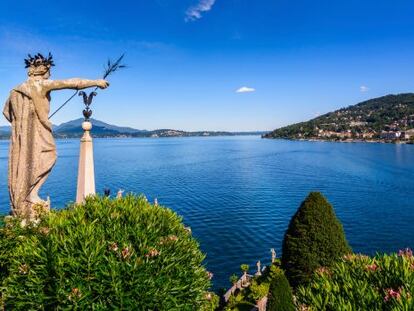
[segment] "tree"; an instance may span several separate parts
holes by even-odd
[[[240,267],[243,273],[242,281],[242,285],[245,285],[247,281],[247,273],[249,269],[249,265],[245,264],[242,264]]]
[[[255,280],[254,279],[250,287],[250,294],[251,298],[255,300],[256,304],[257,307],[259,311],[262,311],[266,309],[266,296],[268,295],[269,289],[269,283],[265,282],[259,283]]]
[[[242,272],[247,273],[247,272],[249,269],[249,265],[245,264],[242,264],[240,267],[240,270],[241,268]]]
[[[316,269],[320,267],[330,267],[342,256],[351,252],[351,250],[346,240],[342,226],[340,222],[337,218],[332,207],[323,195],[318,192],[311,192],[307,198],[303,202],[291,220],[288,228],[285,234],[282,251],[282,268],[286,271],[286,275],[291,285],[295,288],[300,284],[309,282],[310,278]]]
[[[267,309],[269,311],[294,311],[295,309],[293,298],[292,290],[286,277],[282,269],[276,269],[279,270],[275,273],[272,273],[272,278],[271,282],[268,296]]]
[[[234,285],[238,282],[239,278],[236,274],[234,274],[230,276],[229,281]]]

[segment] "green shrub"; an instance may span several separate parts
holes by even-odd
[[[169,209],[151,205],[143,197],[127,196],[121,199],[97,198],[88,198],[84,204],[79,206],[71,206],[63,210],[49,213],[37,226],[29,225],[22,229],[18,222],[10,223],[0,230],[0,251],[2,294],[2,301],[5,309],[22,310],[56,309],[133,310],[214,310],[213,304],[217,304],[217,297],[207,292],[210,285],[209,276],[202,264],[204,258],[195,239],[185,229],[180,218]]]
[[[413,297],[414,291],[414,259],[410,250],[402,252],[398,255],[378,255],[373,258],[361,255],[348,255],[330,268],[320,268],[314,275],[310,284],[298,288],[296,292],[298,303],[311,308],[311,310],[401,310],[407,311],[414,310],[414,301]]]
[[[251,285],[250,286],[250,297],[255,301],[257,301],[263,298],[268,294],[269,290],[269,283],[265,282],[260,283],[256,280],[253,280]]]
[[[295,287],[302,283],[308,282],[315,269],[322,266],[329,267],[340,257],[351,252],[351,250],[345,238],[344,232],[341,224],[336,217],[333,209],[323,195],[317,192],[312,192],[305,200],[291,220],[283,241],[282,258],[282,267],[285,271],[291,285]]]
[[[247,273],[249,270],[249,265],[245,264],[242,264],[240,267],[240,269],[243,271],[241,272]]]
[[[292,290],[286,277],[284,273],[281,269],[277,269],[278,271],[272,274],[272,279],[270,285],[267,306],[267,311],[294,311],[295,309],[294,305],[293,298]]]
[[[236,284],[238,282],[239,278],[236,274],[234,274],[230,276],[229,280],[232,285]]]

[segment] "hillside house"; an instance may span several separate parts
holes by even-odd
[[[401,137],[401,132],[399,131],[382,131],[381,134],[381,138],[389,140],[393,140],[398,139]]]

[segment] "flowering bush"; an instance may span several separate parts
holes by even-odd
[[[298,288],[297,293],[298,302],[302,305],[302,308],[310,307],[311,310],[414,310],[414,302],[412,296],[414,292],[414,258],[411,249],[401,250],[398,254],[386,255],[378,255],[373,258],[362,255],[347,255],[331,268],[317,269],[310,284]]]
[[[96,197],[87,199],[85,204],[72,206],[60,211],[52,212],[43,218],[39,224],[22,227],[19,220],[10,221],[0,231],[0,271],[2,294],[2,309],[25,310],[53,309],[104,310],[122,309],[129,310],[214,310],[218,302],[217,296],[209,292],[211,274],[206,271],[202,264],[204,258],[195,239],[185,229],[180,218],[171,210],[150,204],[142,197],[129,196],[119,199],[113,199]]]

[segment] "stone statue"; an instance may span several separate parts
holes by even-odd
[[[274,263],[276,259],[276,252],[274,248],[272,248],[270,249],[271,255],[271,262]]]
[[[261,271],[261,264],[260,260],[256,263],[257,267],[257,271],[255,275],[258,276],[260,276],[262,274]]]
[[[117,197],[117,199],[121,199],[123,196],[124,190],[120,189],[119,189],[117,193],[116,199]]]
[[[54,165],[57,157],[55,143],[52,134],[52,124],[48,118],[50,107],[51,91],[66,89],[73,89],[77,90],[95,86],[103,89],[110,85],[104,80],[87,80],[75,78],[66,80],[50,80],[50,69],[54,64],[50,52],[48,57],[44,57],[40,54],[33,56],[29,55],[25,62],[28,73],[28,80],[12,90],[5,104],[3,113],[7,120],[11,123],[12,129],[9,156],[9,174],[8,183],[12,215],[32,219],[36,217],[36,205],[48,210],[50,207],[48,202],[42,200],[38,195],[39,190],[46,180]]]

